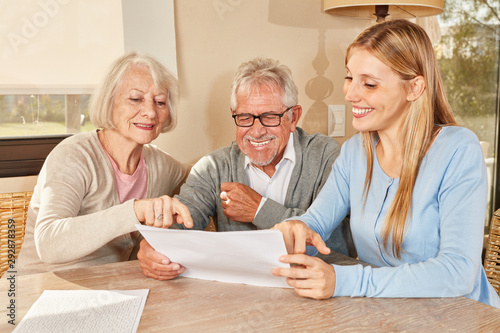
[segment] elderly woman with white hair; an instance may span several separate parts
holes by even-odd
[[[17,266],[20,274],[59,270],[63,268],[87,266],[134,259],[139,246],[140,235],[135,226],[139,222],[159,227],[169,226],[177,215],[177,223],[183,223],[182,216],[187,216],[186,225],[192,223],[187,209],[175,199],[170,197],[174,195],[187,175],[187,167],[150,143],[162,133],[170,131],[176,126],[178,87],[176,80],[165,67],[152,57],[132,52],[117,59],[90,101],[89,110],[91,121],[99,129],[74,135],[62,141],[48,156],[40,172],[28,212],[25,239]]]

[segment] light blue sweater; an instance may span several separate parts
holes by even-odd
[[[384,250],[380,234],[385,217],[397,191],[399,180],[388,177],[381,168],[375,155],[372,181],[366,202],[363,208],[363,191],[366,169],[366,156],[359,133],[345,143],[321,192],[306,213],[299,218],[326,239],[347,213],[351,212],[351,230],[359,259],[378,267],[346,266],[334,265],[336,276],[335,296],[402,297],[448,297],[465,296],[500,308],[500,299],[487,281],[481,260],[487,193],[486,169],[480,145],[474,133],[462,127],[443,127],[422,162],[413,193],[412,219],[407,227],[400,260],[394,257]],[[392,254],[392,244],[388,243],[388,251]]]

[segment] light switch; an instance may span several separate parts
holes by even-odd
[[[345,105],[328,105],[328,135],[334,137],[345,137],[345,118],[346,116]]]

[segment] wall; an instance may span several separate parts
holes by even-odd
[[[36,184],[37,176],[29,176],[27,177],[14,177],[0,178],[0,193],[21,192],[28,191],[32,191]]]
[[[230,87],[233,75],[240,64],[257,56],[275,58],[290,67],[299,90],[299,101],[304,111],[299,125],[309,132],[327,133],[327,104],[345,104],[342,89],[345,74],[344,63],[345,50],[350,42],[369,25],[370,21],[336,17],[321,12],[321,0],[209,0],[183,1],[175,0],[175,10],[178,72],[181,91],[178,126],[173,132],[161,135],[154,143],[183,162],[193,163],[206,153],[229,144],[234,138],[235,128],[229,109]],[[346,107],[346,136],[338,139],[341,143],[354,134],[351,124],[350,107]]]
[[[181,89],[178,126],[173,132],[161,135],[154,143],[181,161],[192,164],[208,152],[229,144],[234,138],[235,128],[229,109],[230,87],[233,75],[240,64],[257,56],[275,58],[290,67],[299,90],[299,101],[304,111],[299,125],[311,133],[318,132],[327,133],[327,104],[345,104],[342,89],[345,74],[344,63],[345,49],[356,36],[369,25],[370,21],[330,16],[321,11],[322,0],[198,0],[194,1],[174,0],[178,76]],[[0,192],[25,191],[33,188],[37,177],[0,178]],[[337,138],[341,143],[354,134],[350,106],[346,106],[346,137]],[[149,39],[153,45],[162,41],[148,23],[148,31],[141,32],[144,39]],[[162,20],[154,20],[161,31]]]

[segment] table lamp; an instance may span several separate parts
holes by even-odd
[[[371,19],[376,17],[378,22],[383,22],[388,15],[391,18],[413,18],[437,15],[443,12],[444,6],[444,0],[429,0],[411,1],[407,0],[389,1],[366,0],[362,1],[350,0],[323,0],[323,11],[329,14],[339,16],[347,16],[356,18]]]

